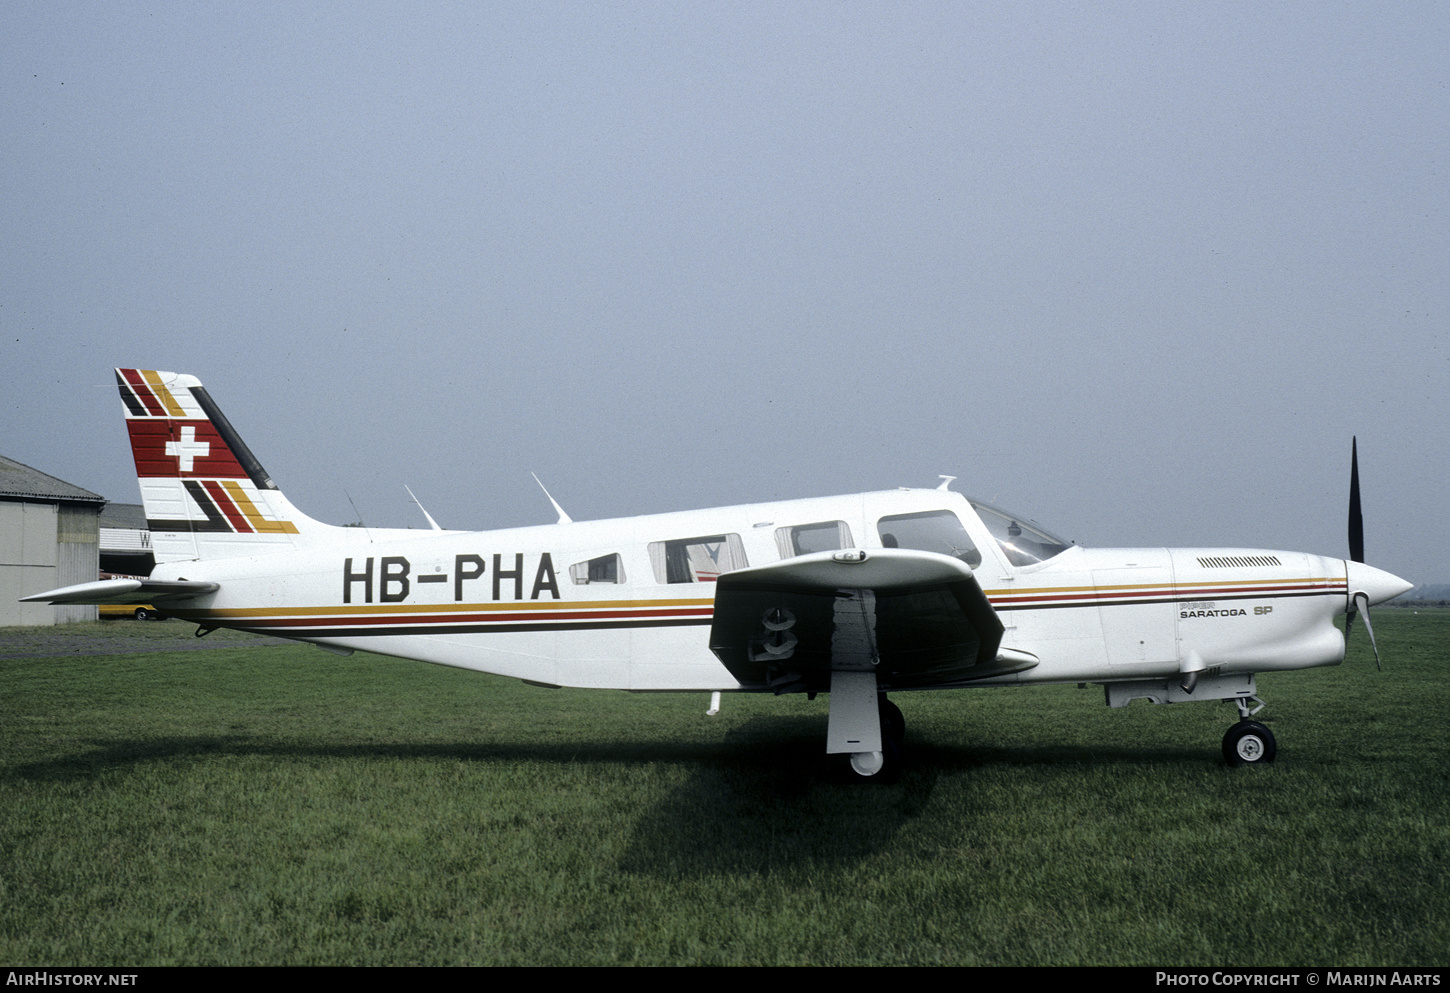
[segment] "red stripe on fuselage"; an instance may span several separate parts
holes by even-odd
[[[1038,604],[1059,605],[1075,601],[1084,606],[1120,601],[1126,603],[1148,600],[1164,601],[1237,598],[1269,598],[1281,595],[1301,595],[1305,593],[1343,593],[1346,585],[1341,581],[1328,580],[1321,582],[1309,581],[1271,585],[1219,587],[1180,587],[1155,590],[1123,591],[1119,590],[1101,591],[1097,590],[1048,594],[1034,594],[1027,591],[1017,594],[991,596],[990,600],[994,605],[1021,607]]]
[[[400,614],[324,616],[320,617],[264,617],[228,619],[228,623],[254,626],[306,628],[363,625],[438,625],[441,631],[457,623],[512,623],[611,620],[647,620],[688,617],[711,617],[714,608],[703,608],[653,609],[526,611],[431,614]]]

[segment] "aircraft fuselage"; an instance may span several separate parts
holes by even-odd
[[[1306,553],[1236,549],[1087,549],[1074,545],[1038,563],[1016,566],[963,495],[940,490],[895,491],[473,533],[331,529],[332,541],[304,550],[158,566],[152,578],[217,581],[218,592],[170,612],[197,621],[505,675],[550,685],[639,690],[753,690],[763,686],[742,685],[707,647],[716,587],[707,555],[724,555],[721,571],[782,561],[782,533],[820,535],[828,524],[837,526],[836,546],[879,550],[890,521],[945,511],[959,520],[974,549],[973,572],[1005,628],[1001,647],[1035,657],[1038,664],[1013,674],[972,681],[973,685],[1133,680],[1174,677],[1189,668],[1211,675],[1335,665],[1344,657],[1344,641],[1332,618],[1346,609],[1346,562]]]

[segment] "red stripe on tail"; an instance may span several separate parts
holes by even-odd
[[[127,423],[138,476],[142,478],[189,478],[196,477],[245,479],[247,474],[212,424],[205,420],[192,421],[129,419]]]

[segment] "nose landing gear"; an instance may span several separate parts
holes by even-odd
[[[1265,725],[1249,719],[1264,706],[1256,697],[1251,697],[1260,706],[1250,709],[1248,700],[1241,699],[1235,700],[1240,713],[1240,721],[1229,729],[1222,741],[1222,753],[1227,764],[1231,766],[1268,764],[1274,760],[1277,749],[1275,737]]]
[[[1223,739],[1222,752],[1226,762],[1231,766],[1268,764],[1274,760],[1276,753],[1276,741],[1271,731],[1261,723],[1250,721],[1242,721],[1229,729]]]

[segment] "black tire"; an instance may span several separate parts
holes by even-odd
[[[894,741],[899,745],[904,741],[905,727],[904,717],[898,706],[890,701],[882,694],[879,698],[880,725],[883,738],[888,738]]]
[[[145,607],[138,607],[134,612],[135,619],[139,621],[145,621],[153,618],[156,616],[152,611]]]
[[[1222,753],[1225,760],[1230,766],[1249,765],[1264,765],[1272,762],[1276,755],[1276,741],[1271,731],[1260,722],[1242,721],[1230,728],[1223,738]]]
[[[888,738],[883,741],[883,752],[885,759],[885,766],[873,779],[883,785],[896,784],[904,769],[904,762],[901,738]]]

